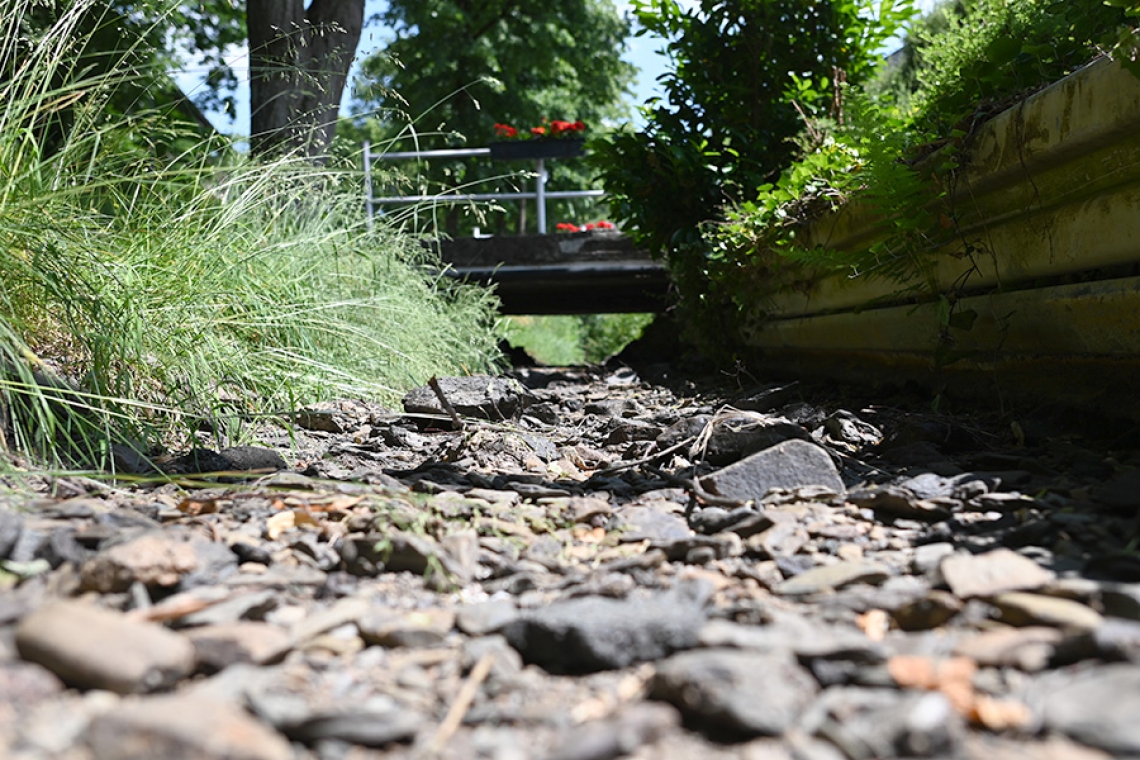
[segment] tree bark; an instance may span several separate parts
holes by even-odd
[[[365,0],[312,0],[307,10],[303,0],[247,0],[246,12],[250,54],[251,149],[255,154],[296,153],[318,162],[322,161],[334,136],[340,103],[350,67],[363,29]]]

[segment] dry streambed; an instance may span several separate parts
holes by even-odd
[[[0,497],[0,757],[38,758],[468,758],[574,760],[645,758],[1106,758],[1140,754],[1140,560],[1137,556],[1140,455],[1093,446],[1044,418],[1010,428],[881,406],[849,405],[792,384],[721,396],[674,393],[623,371],[520,370],[514,378],[447,378],[408,394],[402,414],[359,402],[329,404],[295,414],[291,426],[258,430],[261,448],[238,448],[165,462],[173,482],[131,487],[77,478],[33,478],[33,486]],[[269,467],[274,472],[224,479],[199,472]]]

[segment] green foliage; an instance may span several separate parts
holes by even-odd
[[[725,332],[723,294],[709,285],[721,277],[734,277],[737,267],[717,262],[702,229],[725,220],[726,207],[751,199],[758,187],[774,183],[797,153],[794,138],[801,132],[806,117],[832,111],[842,81],[859,81],[873,70],[876,50],[912,13],[912,3],[862,0],[734,0],[727,2],[704,1],[688,9],[673,0],[635,0],[633,7],[643,30],[663,37],[674,69],[663,78],[665,98],[645,104],[646,128],[620,132],[595,151],[595,162],[623,228],[654,253],[666,256],[685,306],[710,335]]]
[[[510,345],[523,348],[537,361],[548,366],[565,366],[600,363],[615,355],[631,342],[639,337],[642,331],[655,317],[651,314],[596,314],[579,316],[539,316],[511,317],[506,320],[506,337]]]
[[[515,0],[475,3],[452,0],[392,0],[379,19],[396,37],[384,50],[362,61],[363,76],[356,82],[353,125],[343,125],[340,131],[346,140],[370,139],[377,150],[402,150],[484,145],[495,139],[495,123],[509,123],[520,129],[538,125],[545,119],[581,120],[588,125],[588,138],[602,133],[606,124],[629,116],[624,100],[635,69],[621,58],[629,28],[610,0],[570,0],[554,3],[526,3]],[[529,163],[503,165],[470,159],[451,162],[433,161],[421,167],[424,193],[459,187],[475,192],[511,191],[530,182],[516,173],[532,169]],[[548,162],[552,189],[563,187],[578,189],[588,185],[589,175],[579,160]],[[550,202],[551,220],[597,218],[601,214],[588,202]],[[489,224],[493,232],[514,229],[513,218],[500,216]],[[449,234],[461,234],[456,213],[451,215]],[[464,225],[466,229],[486,222],[473,215]]]
[[[437,374],[484,370],[496,359],[494,300],[483,289],[450,284],[423,265],[432,264],[417,241],[385,227],[366,230],[360,211],[358,173],[283,160],[270,164],[249,161],[218,141],[171,156],[169,146],[188,143],[187,135],[158,113],[123,114],[109,108],[120,80],[115,70],[88,80],[67,72],[76,28],[66,17],[50,24],[15,63],[11,44],[0,51],[0,168],[0,438],[0,445],[13,445],[65,464],[106,465],[113,442],[184,444],[202,419],[228,421],[285,411],[321,398],[350,395],[396,401],[401,390]],[[16,23],[33,3],[29,0],[0,0],[0,18]],[[62,104],[71,109],[67,128],[50,133],[38,127],[55,117]]]

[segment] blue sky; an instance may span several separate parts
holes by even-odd
[[[632,37],[628,40],[628,48],[624,58],[640,70],[633,88],[633,104],[640,104],[654,95],[661,94],[655,81],[666,69],[666,60],[657,52],[663,45],[662,39],[648,36]],[[222,114],[210,112],[206,114],[220,131],[231,134],[244,134],[248,129],[249,112],[248,89],[243,83],[239,88],[237,100],[238,118],[232,122]],[[356,58],[361,59],[385,45],[388,38],[387,30],[377,25],[370,25],[364,30]],[[188,67],[176,75],[176,80],[186,93],[191,94],[200,87],[204,72]],[[241,80],[246,73],[246,50],[235,50],[229,58]],[[367,0],[366,13],[369,17],[384,8],[387,0]],[[919,0],[919,5],[928,11],[938,0]],[[622,0],[615,0],[615,4],[622,13],[629,9],[629,3]],[[696,4],[697,0],[679,0],[684,5]]]

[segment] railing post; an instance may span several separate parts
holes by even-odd
[[[367,228],[371,230],[373,225],[374,208],[372,183],[371,174],[371,162],[370,141],[366,140],[363,143],[363,160],[364,176],[366,199],[366,216]]]
[[[539,234],[546,234],[546,198],[545,187],[547,178],[544,159],[540,158],[536,160],[536,170],[537,174],[536,187],[536,198],[538,229]]]

